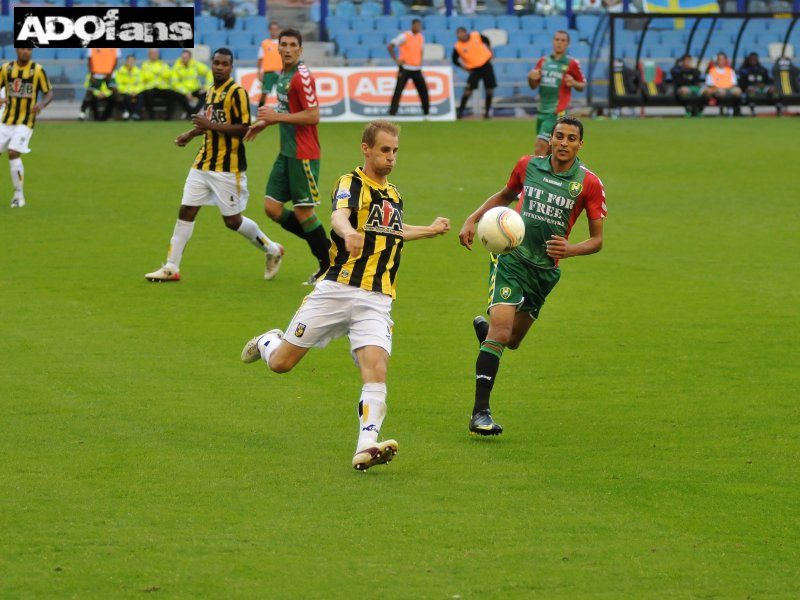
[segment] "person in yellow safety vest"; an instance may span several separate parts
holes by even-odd
[[[268,96],[277,83],[279,77],[283,67],[282,60],[279,53],[278,40],[281,29],[279,23],[272,21],[269,25],[270,38],[263,39],[260,44],[257,61],[258,79],[261,83],[262,91],[258,104],[259,107],[263,106]]]
[[[140,119],[139,108],[140,110],[139,95],[142,90],[142,75],[140,67],[136,66],[136,57],[132,54],[126,57],[124,65],[118,69],[115,74],[115,78],[123,109],[122,118],[125,120],[131,119],[136,120]]]
[[[94,97],[94,91],[100,91],[103,81],[112,94],[116,101],[118,97],[113,76],[120,54],[120,50],[116,48],[89,48],[86,53],[87,61],[88,77],[86,86],[86,93],[80,109],[79,120],[86,120],[86,109],[92,104]]]
[[[462,118],[468,101],[473,91],[477,88],[483,79],[486,99],[484,110],[484,118],[490,118],[493,92],[497,85],[496,79],[491,60],[493,56],[489,39],[476,31],[468,33],[464,27],[459,27],[456,31],[457,39],[452,56],[452,61],[455,66],[465,69],[469,72],[468,79],[457,114],[458,119]]]
[[[708,69],[704,88],[701,93],[709,101],[709,105],[720,104],[721,113],[726,105],[732,107],[734,115],[739,116],[742,96],[742,91],[738,84],[737,74],[730,65],[727,55],[723,52],[719,52],[715,63],[710,63]]]
[[[209,67],[203,63],[192,58],[192,51],[184,50],[179,58],[173,65],[171,84],[172,90],[181,96],[180,101],[176,95],[176,100],[184,111],[187,119],[196,113],[203,106],[205,94],[211,83],[211,72]]]
[[[402,93],[409,79],[413,81],[421,100],[423,115],[429,115],[429,94],[422,70],[422,64],[424,44],[424,37],[422,33],[422,19],[414,18],[411,23],[411,30],[403,32],[390,41],[387,47],[388,52],[399,68],[397,81],[389,111],[389,115],[397,115]],[[399,56],[395,56],[395,47],[399,47]]]
[[[148,51],[148,59],[142,63],[141,68],[142,92],[140,93],[141,105],[146,109],[148,119],[154,119],[154,106],[157,101],[165,103],[167,111],[166,118],[169,119],[174,109],[175,102],[171,88],[171,68],[165,61],[161,60],[159,50],[151,47]]]
[[[96,80],[92,78],[91,73],[87,73],[85,80],[84,86],[86,90],[86,96],[84,100],[87,109],[91,111],[92,119],[96,121],[105,121],[109,120],[116,105],[116,98],[117,88],[112,76],[110,86],[106,79],[102,79]],[[87,115],[81,116],[81,120],[85,119]]]

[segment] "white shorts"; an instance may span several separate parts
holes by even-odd
[[[26,125],[14,125],[0,124],[0,152],[11,150],[22,154],[26,154],[30,152],[29,143],[34,130]]]
[[[191,168],[184,187],[181,205],[193,206],[218,205],[222,216],[232,216],[245,211],[249,197],[246,174],[242,172],[238,173],[207,171]]]
[[[330,281],[320,281],[305,299],[290,323],[283,338],[294,345],[305,348],[324,347],[332,340],[347,335],[350,341],[350,350],[355,360],[355,351],[366,346],[376,346],[382,348],[391,356],[393,322],[390,315],[393,298],[384,294]]]

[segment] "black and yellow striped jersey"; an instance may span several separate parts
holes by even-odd
[[[194,160],[194,169],[223,172],[245,172],[247,167],[244,143],[240,137],[209,130],[206,130],[203,144]],[[235,83],[232,78],[218,87],[212,86],[207,92],[205,100],[205,115],[211,122],[230,124],[250,124],[250,111],[248,94],[243,87]]]
[[[45,94],[50,91],[51,86],[43,67],[39,64],[31,61],[22,67],[14,60],[3,65],[0,77],[0,88],[5,88],[6,96],[5,111],[2,118],[2,123],[9,125],[24,125],[33,128],[35,121],[35,115],[33,108],[36,103],[39,93]]]
[[[350,285],[396,297],[395,287],[403,242],[403,202],[397,188],[388,182],[382,186],[368,177],[360,167],[352,172],[339,178],[332,192],[332,207],[334,211],[343,208],[351,208],[350,225],[365,237],[363,248],[359,257],[351,257],[345,247],[344,239],[331,230],[331,266],[323,279]]]

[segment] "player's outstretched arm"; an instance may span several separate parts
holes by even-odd
[[[438,217],[428,226],[420,226],[405,224],[403,226],[403,241],[412,241],[418,239],[430,238],[447,233],[450,229],[450,220],[444,217]]]
[[[506,185],[504,188],[490,197],[475,211],[466,219],[459,233],[459,240],[462,246],[471,251],[474,238],[476,225],[482,216],[490,209],[500,206],[507,206],[517,198],[517,194],[511,190]]]
[[[360,256],[364,243],[364,236],[357,231],[350,223],[351,208],[339,208],[334,210],[331,216],[331,228],[345,241],[345,247],[350,256],[354,258]]]

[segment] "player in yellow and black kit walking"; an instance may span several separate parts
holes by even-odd
[[[186,180],[177,222],[174,229],[165,266],[144,276],[151,281],[180,281],[180,263],[184,249],[192,234],[197,213],[202,205],[217,205],[225,225],[243,236],[266,255],[265,279],[271,279],[277,273],[283,251],[281,246],[269,240],[255,222],[241,214],[246,208],[249,195],[247,187],[245,149],[241,138],[248,129],[250,121],[249,100],[247,92],[231,78],[233,55],[229,49],[221,48],[214,53],[212,60],[213,85],[206,93],[204,111],[191,117],[195,128],[176,137],[175,143],[183,148],[193,138],[203,135],[204,140]]]
[[[0,100],[0,104],[6,104],[0,124],[0,152],[8,150],[11,179],[14,189],[14,194],[11,204],[12,208],[22,207],[26,204],[23,191],[24,169],[20,155],[30,152],[28,145],[32,136],[36,117],[52,100],[53,94],[50,83],[42,66],[31,61],[32,52],[31,48],[16,48],[17,60],[3,64],[0,76],[0,89],[5,89],[5,98]],[[37,102],[39,93],[44,94],[41,102]]]
[[[364,130],[361,146],[365,165],[339,178],[332,194],[332,266],[322,275],[313,292],[306,297],[285,332],[275,329],[251,339],[243,349],[241,359],[249,364],[261,358],[273,372],[282,373],[289,371],[303,358],[311,347],[324,347],[333,339],[345,336],[349,337],[351,354],[360,370],[363,384],[358,405],[359,435],[352,465],[358,471],[389,462],[397,453],[397,442],[393,440],[377,441],[386,412],[386,373],[392,346],[392,326],[391,311],[402,246],[407,241],[438,236],[449,231],[449,220],[438,216],[429,227],[403,224],[403,204],[399,192],[386,178],[395,166],[399,144],[399,128],[386,121],[373,121]]]

